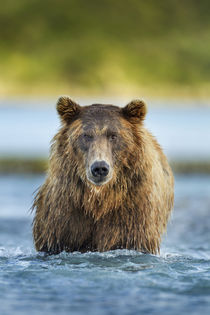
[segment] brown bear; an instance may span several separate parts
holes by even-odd
[[[60,97],[57,103],[57,110],[62,122],[61,128],[53,140],[48,174],[45,182],[36,195],[33,207],[36,209],[33,226],[33,232],[36,250],[55,254],[64,250],[69,252],[78,251],[105,251],[117,249],[131,249],[154,254],[159,252],[161,237],[166,228],[167,223],[173,204],[174,192],[173,175],[166,158],[156,140],[145,128],[143,124],[147,109],[144,101],[136,100],[131,102],[123,108],[111,105],[94,104],[82,107],[67,97]]]

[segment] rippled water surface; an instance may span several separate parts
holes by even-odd
[[[70,254],[65,253],[55,256],[48,256],[34,251],[31,233],[31,215],[27,212],[31,205],[32,199],[32,193],[43,180],[42,176],[33,177],[27,176],[0,176],[0,183],[0,314],[141,314],[210,314],[210,177],[202,176],[176,177],[176,198],[174,214],[168,228],[168,232],[162,244],[160,256],[142,254],[135,251],[120,250],[103,253],[90,253],[82,254],[77,252]]]

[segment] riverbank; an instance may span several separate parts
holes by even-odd
[[[161,83],[163,84],[152,83],[145,85],[140,82],[126,82],[126,80],[120,80],[120,85],[110,81],[101,87],[93,87],[75,86],[73,82],[69,82],[63,81],[61,77],[58,81],[50,84],[46,82],[40,84],[36,82],[30,82],[22,84],[17,81],[0,81],[0,93],[1,97],[0,102],[0,106],[4,106],[4,100],[8,103],[18,99],[25,100],[29,100],[29,106],[31,102],[34,103],[38,100],[46,100],[47,102],[56,100],[61,95],[69,95],[73,98],[78,99],[95,99],[98,101],[103,100],[115,100],[123,103],[127,100],[137,98],[143,98],[155,103],[159,100],[163,104],[167,102],[171,103],[176,102],[176,104],[181,104],[180,100],[190,106],[193,102],[200,105],[201,101],[206,106],[210,106],[210,82],[194,84],[174,84]]]
[[[44,158],[30,158],[10,157],[8,158],[0,158],[0,174],[28,174],[26,173],[33,174],[41,174],[47,171],[48,160]],[[170,164],[174,173],[179,174],[210,174],[210,161],[206,160],[200,161],[175,160],[170,162]]]

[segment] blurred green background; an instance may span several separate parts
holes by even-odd
[[[0,16],[0,89],[1,97],[24,95],[47,95],[67,94],[84,96],[91,95],[107,95],[111,96],[140,95],[159,97],[209,98],[210,74],[210,0],[184,0],[180,1],[170,0],[114,0],[23,0],[8,0],[1,5]]]
[[[187,173],[195,172],[210,173],[210,151],[207,144],[210,140],[210,106],[210,0],[184,0],[180,1],[170,0],[157,1],[153,0],[39,0],[8,0],[1,6],[0,18],[0,134],[6,135],[0,139],[0,173],[42,172],[46,169],[49,144],[59,125],[58,119],[54,106],[59,95],[69,95],[82,105],[95,102],[112,103],[122,106],[134,98],[144,98],[148,104],[149,112],[146,122],[149,129],[154,133],[170,160],[176,172]]]

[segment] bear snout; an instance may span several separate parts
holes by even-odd
[[[102,180],[108,175],[109,171],[109,165],[104,161],[95,161],[91,166],[91,172],[94,178],[100,179]]]
[[[96,160],[92,162],[92,164],[88,167],[87,172],[87,179],[92,183],[97,186],[100,186],[105,184],[111,180],[113,172],[112,167],[111,165],[104,160]]]

